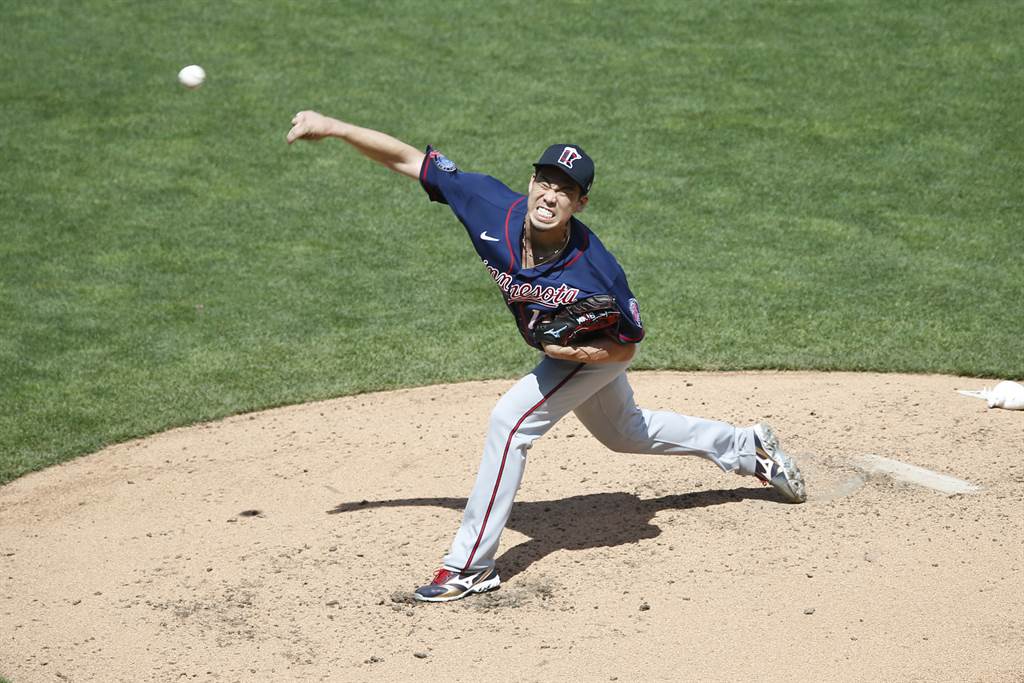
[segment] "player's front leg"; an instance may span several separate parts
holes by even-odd
[[[622,371],[625,367],[593,366],[545,358],[533,371],[518,382],[500,399],[491,414],[481,465],[463,515],[463,520],[441,570],[432,582],[416,590],[417,599],[429,601],[449,600],[496,587],[498,582],[495,561],[501,535],[507,521],[525,469],[527,452],[536,440],[545,433],[560,419]]]

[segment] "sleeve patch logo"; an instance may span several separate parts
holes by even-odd
[[[641,319],[638,301],[634,298],[631,298],[628,303],[629,312],[638,327],[643,327]]]
[[[433,156],[433,160],[436,167],[443,172],[451,173],[457,170],[456,164],[440,153],[435,153]]]

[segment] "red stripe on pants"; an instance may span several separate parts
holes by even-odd
[[[462,572],[467,573],[480,543],[499,488],[512,438],[525,419],[571,379],[585,364],[581,363],[572,371],[537,403],[522,415],[511,431],[505,445],[497,478],[477,539]]]

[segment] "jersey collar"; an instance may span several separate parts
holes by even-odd
[[[554,260],[529,269],[519,267],[521,273],[536,276],[545,275],[555,270],[567,268],[578,260],[589,244],[589,228],[573,216],[570,220],[570,235],[568,243],[560,255]],[[521,266],[521,256],[525,227],[526,215],[524,211],[523,221],[520,225],[517,238],[515,244],[519,247],[515,256],[516,261]]]

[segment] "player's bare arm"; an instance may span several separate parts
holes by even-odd
[[[423,152],[400,140],[382,132],[358,126],[311,111],[299,111],[291,121],[292,126],[287,135],[287,141],[289,145],[297,140],[318,141],[328,137],[338,138],[348,143],[368,158],[379,163],[395,172],[413,179],[417,179],[425,156]]]
[[[635,354],[636,344],[622,344],[610,339],[597,339],[580,346],[563,346],[548,344],[544,346],[544,351],[547,356],[556,359],[587,363],[617,363],[630,361]]]

